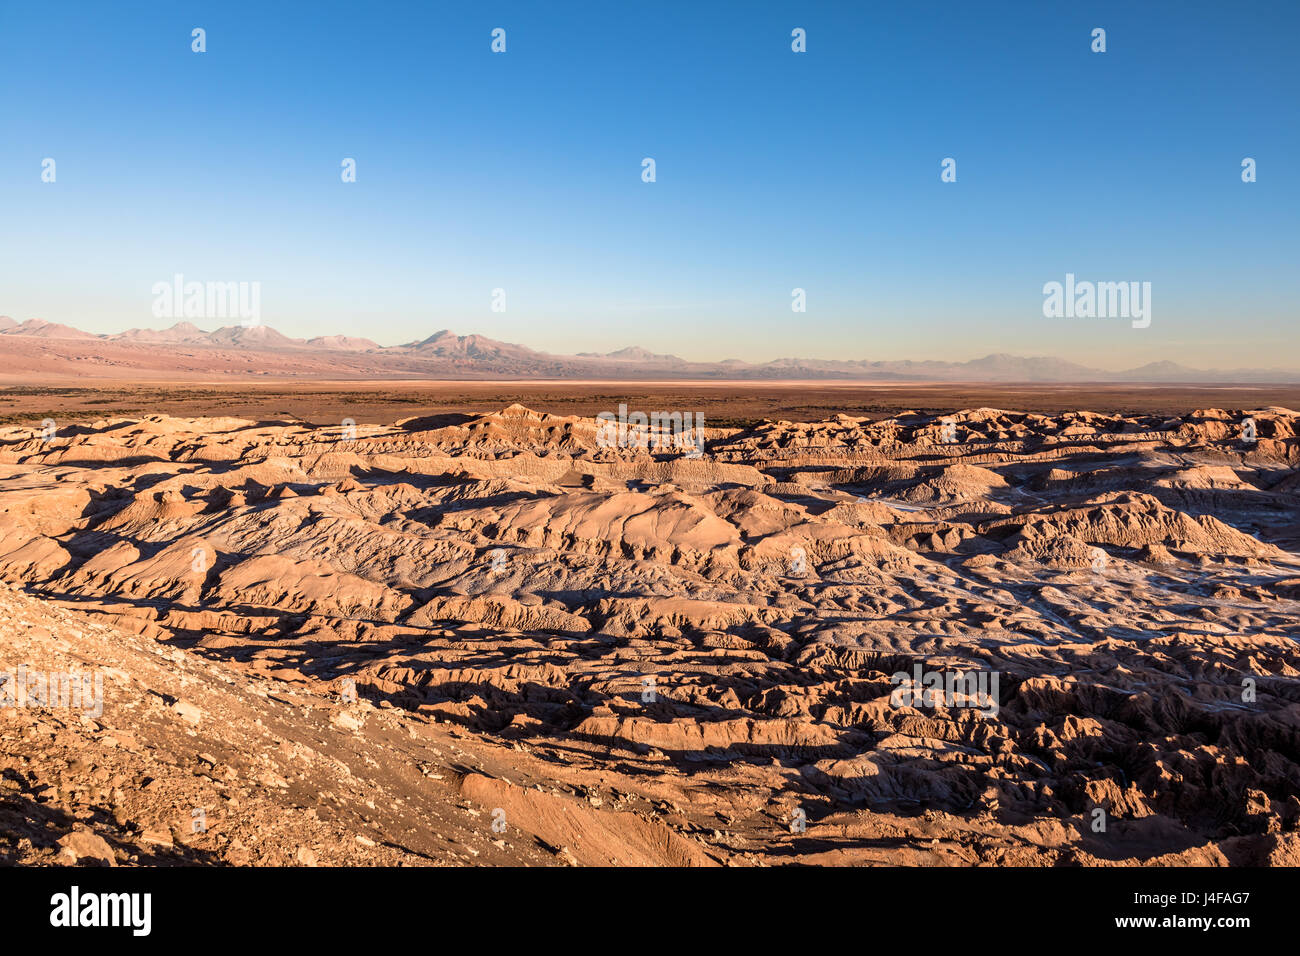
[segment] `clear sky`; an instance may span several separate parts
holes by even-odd
[[[1300,367],[1300,4],[1292,0],[944,3],[594,2],[80,2],[0,0],[0,314],[65,322],[99,333],[153,325],[151,286],[180,273],[195,281],[260,281],[263,321],[289,335],[356,334],[394,345],[449,327],[557,352],[606,351],[634,344],[702,360],[786,357],[962,360],[994,352],[1052,355],[1114,369],[1166,359],[1204,367]],[[1042,286],[1071,272],[1083,280],[1152,282],[1152,325],[1141,330],[1120,319],[1044,318]],[[207,30],[207,53],[191,53],[192,28]],[[957,159],[957,182],[939,181],[943,158]],[[1256,159],[1258,182],[1241,182],[1242,158]],[[357,183],[340,181],[343,158],[356,158]],[[806,289],[807,313],[791,312],[792,288]],[[793,28],[807,30],[807,53],[791,52]],[[506,53],[490,52],[494,27],[506,29]],[[55,159],[57,182],[41,183],[41,161]],[[1093,28],[1106,29],[1106,53],[1091,52]],[[657,182],[642,182],[642,158],[655,158]],[[490,310],[492,289],[506,289],[506,312]]]

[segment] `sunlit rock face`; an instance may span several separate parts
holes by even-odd
[[[414,727],[453,728],[495,768],[461,777],[464,799],[508,802],[522,829],[582,862],[1167,862],[1296,863],[1300,807],[1300,450],[1297,413],[1285,409],[1207,410],[1176,418],[1071,413],[1049,416],[984,408],[952,413],[699,429],[699,444],[642,447],[604,440],[597,419],[547,415],[516,405],[495,414],[341,427],[217,418],[108,420],[58,431],[0,428],[0,580],[88,621],[169,645],[253,681],[273,680],[328,697],[345,680],[362,699]],[[561,813],[521,783],[582,805],[600,821],[567,837]]]

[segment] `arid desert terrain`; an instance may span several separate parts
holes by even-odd
[[[1079,412],[1083,391],[1043,392],[1007,410],[887,393],[872,411],[827,390],[799,417],[771,415],[772,402],[661,405],[665,392],[632,396],[632,408],[704,411],[698,443],[663,448],[609,440],[595,414],[629,401],[626,388],[514,405],[467,391],[459,411],[432,410],[415,389],[403,415],[317,395],[312,416],[230,391],[226,418],[208,397],[10,391],[0,449],[0,672],[11,694],[0,712],[0,861],[13,863],[839,865],[1300,865],[1300,413],[1265,401],[1191,410],[1170,392],[1154,403],[1132,389]],[[64,674],[102,678],[102,693],[62,707],[48,685]]]

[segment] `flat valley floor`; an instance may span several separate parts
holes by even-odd
[[[0,385],[0,424],[38,423],[47,417],[65,423],[114,415],[236,416],[255,420],[294,419],[325,425],[349,419],[365,424],[392,424],[404,418],[442,414],[485,414],[516,403],[551,414],[594,416],[626,402],[633,411],[688,410],[704,414],[706,424],[749,425],[765,420],[814,421],[840,414],[878,419],[909,410],[936,415],[967,408],[990,407],[1042,413],[1083,410],[1131,415],[1186,414],[1200,408],[1255,408],[1273,406],[1300,408],[1300,385],[1158,385],[870,384],[822,381],[800,382],[480,382],[347,381],[267,382],[254,379],[235,384],[229,382],[132,385],[119,383]]]

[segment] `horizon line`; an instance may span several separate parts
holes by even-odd
[[[325,352],[363,354],[379,351],[414,349],[440,336],[449,335],[459,340],[478,339],[497,345],[521,349],[542,357],[583,361],[626,361],[631,366],[638,360],[613,358],[621,352],[639,351],[650,357],[642,361],[672,361],[699,366],[727,365],[757,369],[767,368],[785,362],[827,363],[834,365],[860,364],[878,366],[911,365],[967,366],[987,359],[1008,358],[1023,361],[1051,361],[1065,364],[1084,372],[1097,372],[1109,375],[1125,374],[1163,366],[1190,373],[1228,374],[1238,372],[1255,375],[1274,372],[1288,376],[1300,375],[1300,371],[1276,366],[1245,366],[1196,368],[1168,359],[1147,362],[1137,366],[1116,368],[1088,366],[1050,354],[1029,354],[995,351],[965,359],[914,359],[824,358],[811,356],[783,355],[762,361],[749,361],[737,359],[690,359],[673,353],[655,352],[636,343],[606,352],[549,352],[521,343],[495,339],[478,332],[461,334],[445,326],[422,338],[385,346],[365,336],[336,332],[305,338],[292,337],[265,323],[221,325],[211,330],[202,328],[189,318],[180,318],[167,327],[133,326],[117,332],[89,332],[68,323],[34,317],[20,321],[6,314],[0,314],[0,321],[6,320],[15,324],[0,328],[0,336],[29,340],[83,341],[88,340],[113,341],[122,344],[224,347],[222,343],[176,342],[121,342],[122,337],[134,333],[165,333],[180,327],[189,327],[206,337],[228,331],[234,334],[265,329],[297,347],[327,339],[352,339],[371,343],[374,348],[342,349],[321,347]],[[44,335],[24,335],[15,331],[33,325],[68,329],[78,334],[74,336]],[[1093,384],[1091,379],[1062,380],[1053,384]],[[916,379],[911,384],[932,382],[928,379]],[[1183,384],[1206,384],[1190,380]],[[816,378],[803,380],[811,382],[822,381]],[[719,381],[715,377],[700,381]],[[541,381],[537,379],[520,379],[524,381]],[[833,381],[849,381],[840,377]],[[1025,384],[1040,384],[1029,380]],[[1268,384],[1256,382],[1240,384]]]

